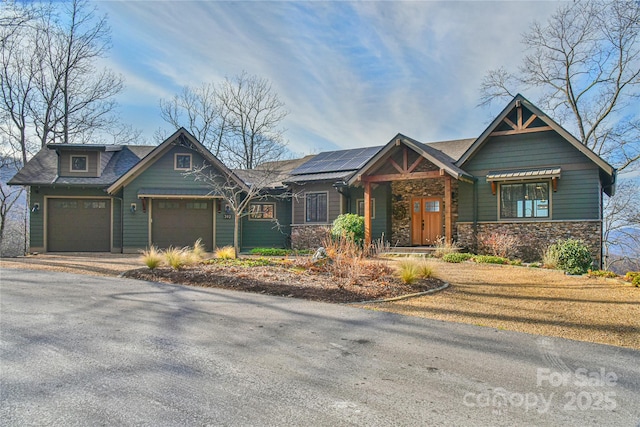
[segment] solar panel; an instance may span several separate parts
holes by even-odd
[[[360,168],[378,152],[383,147],[379,146],[377,147],[372,147],[326,152],[320,153],[291,172],[292,175],[308,174],[355,170]]]

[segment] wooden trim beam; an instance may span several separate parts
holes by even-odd
[[[452,193],[451,176],[447,174],[444,178],[444,187],[445,221],[445,238],[447,243],[450,244],[452,243],[452,218],[453,214],[452,209]]]
[[[364,185],[364,242],[366,246],[371,244],[371,182],[365,182]]]
[[[523,128],[528,128],[533,122],[537,117],[535,114],[532,114],[530,118],[523,124]]]
[[[517,130],[501,131],[496,131],[491,133],[490,136],[501,136],[518,134],[527,133],[540,132],[554,130],[549,126],[543,126],[539,127],[529,128]]]
[[[405,171],[391,158],[389,158],[389,161],[392,166],[400,173],[404,173]]]
[[[417,160],[410,166],[406,172],[411,173],[415,170],[418,165],[424,160],[424,157],[420,156],[419,156]]]
[[[395,181],[417,179],[440,178],[442,177],[440,171],[429,171],[425,172],[404,173],[400,174],[386,174],[380,175],[362,176],[361,179],[364,182],[371,182],[369,183],[380,182]]]

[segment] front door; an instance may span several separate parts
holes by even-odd
[[[417,197],[412,199],[412,245],[430,245],[436,243],[442,232],[442,220],[441,207],[442,203],[440,198],[419,198]]]

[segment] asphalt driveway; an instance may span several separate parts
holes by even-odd
[[[0,269],[0,419],[3,425],[449,425],[639,425],[640,416],[640,351],[397,315],[342,306],[235,292],[41,271]]]

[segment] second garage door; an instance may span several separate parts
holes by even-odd
[[[47,200],[47,251],[54,252],[110,252],[111,211],[110,200],[105,199],[63,198],[52,198]]]
[[[207,250],[212,250],[213,244],[213,200],[169,200],[157,199],[152,201],[152,243],[159,248],[192,246],[196,240],[200,239]]]

